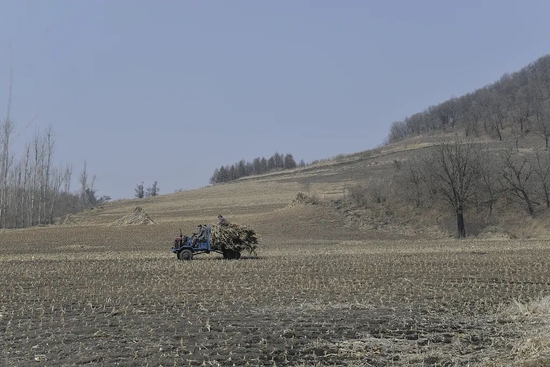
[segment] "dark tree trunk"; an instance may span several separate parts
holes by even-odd
[[[524,194],[524,198],[528,208],[529,215],[532,215],[534,212],[533,204],[532,204],[531,200],[527,194],[525,192]]]
[[[458,238],[465,238],[466,236],[464,219],[463,210],[462,206],[459,206],[456,210],[457,226],[458,234]]]

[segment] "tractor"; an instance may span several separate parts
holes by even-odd
[[[205,239],[203,241],[199,241],[193,246],[193,241],[194,237],[183,235],[180,228],[180,235],[175,238],[173,247],[172,248],[172,252],[176,254],[179,260],[192,260],[194,255],[213,252],[222,254],[225,259],[240,259],[241,255],[240,250],[228,248],[223,244],[212,244],[211,237],[211,228],[209,224],[206,227]]]

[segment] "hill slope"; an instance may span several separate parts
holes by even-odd
[[[271,236],[331,238],[371,236],[375,237],[404,238],[417,235],[433,237],[453,235],[453,209],[437,202],[433,188],[425,187],[422,199],[411,205],[411,193],[410,172],[416,169],[414,163],[419,157],[431,154],[433,145],[457,136],[466,137],[479,147],[497,157],[503,152],[514,151],[515,159],[532,159],[535,151],[547,147],[550,131],[546,117],[550,111],[550,55],[546,55],[517,73],[504,75],[498,82],[458,98],[453,98],[393,125],[387,140],[394,143],[358,153],[326,160],[310,166],[240,179],[232,182],[153,198],[118,201],[71,216],[62,222],[66,225],[112,225],[125,216],[131,214],[136,206],[142,206],[153,219],[156,228],[170,228],[182,226],[187,232],[192,232],[197,224],[212,222],[220,212],[231,220],[257,226],[258,232]],[[510,195],[503,195],[510,188],[500,187],[500,210],[490,211],[478,203],[468,208],[466,220],[468,235],[491,235],[503,233],[507,236],[542,237],[550,235],[546,228],[549,206],[538,205],[536,213],[527,216]],[[298,193],[309,195],[320,202],[312,208],[307,206],[290,206]],[[535,204],[541,204],[544,200],[540,187],[534,190]],[[499,181],[502,177],[502,166],[495,169],[494,180]],[[486,193],[480,190],[477,195],[482,198]],[[422,200],[428,205],[418,205]]]
[[[390,239],[401,238],[437,238],[453,236],[455,227],[452,209],[443,206],[415,208],[400,201],[407,195],[402,186],[396,186],[396,177],[408,169],[411,161],[428,152],[434,144],[449,138],[454,134],[433,134],[428,136],[420,136],[366,151],[325,161],[303,168],[244,178],[233,182],[150,198],[117,201],[69,217],[61,227],[88,226],[114,226],[117,220],[131,213],[137,206],[141,206],[155,223],[146,229],[133,227],[125,230],[144,231],[160,235],[175,234],[179,227],[186,233],[192,233],[199,223],[215,223],[218,214],[222,214],[231,221],[251,226],[266,239],[324,239],[328,240],[378,238]],[[530,218],[518,207],[512,206],[498,214],[498,218],[485,218],[487,213],[475,213],[471,210],[466,216],[468,235],[484,236],[543,237],[549,235],[546,229],[547,213],[542,213]],[[513,140],[495,141],[483,136],[475,140],[484,148],[498,151],[515,147]],[[359,187],[369,187],[367,203],[358,204],[354,199],[354,190]],[[293,205],[293,201],[299,192],[318,200],[317,205],[305,204]],[[541,142],[540,138],[532,137],[521,140],[519,148],[528,151]]]

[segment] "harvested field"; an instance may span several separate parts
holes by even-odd
[[[106,226],[40,228],[18,231],[5,231],[0,234],[0,360],[4,366],[99,366],[108,365],[131,366],[272,366],[450,366],[549,365],[548,344],[533,335],[548,335],[548,307],[544,297],[550,294],[550,243],[546,241],[403,241],[290,238],[295,236],[264,236],[257,257],[228,262],[219,255],[198,256],[191,262],[177,261],[171,251],[171,226],[118,227]],[[254,226],[261,233],[262,218],[258,218]]]

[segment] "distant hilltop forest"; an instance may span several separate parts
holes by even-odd
[[[268,173],[276,171],[292,169],[299,167],[305,167],[306,165],[302,158],[297,164],[292,154],[281,154],[276,151],[270,158],[260,157],[254,158],[251,162],[243,159],[234,164],[222,166],[220,168],[216,168],[210,179],[210,184],[226,183],[243,177]]]
[[[482,135],[488,135],[495,139],[504,140],[503,132],[509,130],[516,142],[527,134],[537,134],[544,139],[547,149],[550,137],[550,55],[546,55],[517,72],[505,74],[496,82],[459,97],[454,97],[440,104],[430,107],[403,120],[392,123],[386,143],[392,143],[411,137],[432,132],[461,129],[466,137],[476,137]]]

